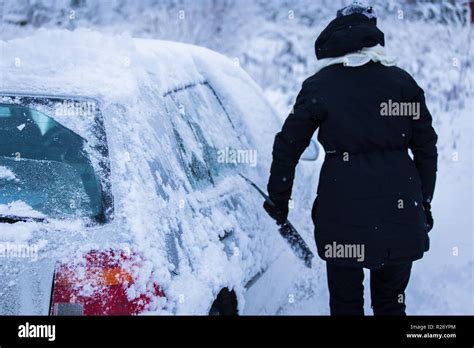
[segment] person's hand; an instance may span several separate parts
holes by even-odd
[[[434,223],[433,217],[431,211],[431,207],[430,203],[426,202],[424,203],[423,204],[424,211],[426,218],[426,224],[428,232],[429,232],[432,230]]]
[[[286,221],[289,213],[288,204],[285,204],[273,205],[265,201],[263,205],[263,207],[270,217],[276,221],[277,225],[283,225]]]

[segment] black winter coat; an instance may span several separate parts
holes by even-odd
[[[346,67],[341,64],[326,67],[305,81],[295,103],[293,111],[286,120],[281,131],[276,135],[273,150],[273,160],[268,187],[269,196],[280,206],[288,204],[291,194],[296,165],[315,131],[319,129],[318,139],[326,153],[320,175],[316,198],[312,211],[317,247],[319,256],[330,263],[376,269],[385,264],[392,264],[420,259],[429,247],[425,216],[422,203],[431,201],[435,185],[437,166],[437,136],[432,126],[432,118],[426,106],[423,91],[408,73],[397,67],[390,67],[371,62],[359,67]],[[360,14],[334,19],[316,41],[316,53],[319,58],[340,56],[362,48],[384,43],[383,35],[372,21]],[[382,105],[396,102],[419,103],[419,117],[397,116],[382,116]],[[347,253],[342,257],[326,254],[334,245],[364,245],[364,259],[352,257]]]

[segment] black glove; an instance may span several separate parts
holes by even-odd
[[[428,233],[429,232],[432,230],[434,224],[433,217],[431,211],[431,204],[427,202],[424,202],[423,205],[424,210],[426,218],[426,224]]]
[[[276,221],[277,225],[281,225],[285,223],[287,219],[289,211],[287,202],[286,204],[279,204],[273,205],[265,201],[263,205],[263,207],[270,217]]]

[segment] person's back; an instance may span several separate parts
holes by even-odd
[[[327,261],[332,314],[363,314],[362,267],[371,268],[372,302],[375,314],[404,314],[404,290],[408,281],[412,261],[421,258],[429,246],[427,231],[432,227],[432,221],[429,210],[435,184],[437,155],[436,146],[437,137],[431,125],[431,116],[425,104],[423,91],[408,73],[394,65],[394,61],[383,52],[384,39],[371,9],[357,4],[341,10],[316,41],[316,54],[319,60],[318,71],[304,82],[295,104],[294,110],[275,139],[271,172],[268,187],[269,196],[276,204],[276,208],[265,205],[265,209],[281,224],[286,219],[296,164],[315,131],[319,129],[318,139],[326,153],[312,214],[319,257]],[[413,152],[414,160],[409,156],[409,149]]]

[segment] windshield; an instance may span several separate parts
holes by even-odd
[[[100,221],[104,219],[104,207],[100,181],[85,150],[86,141],[80,136],[44,114],[25,106],[10,104],[0,103],[0,205],[4,205],[0,211],[1,215],[15,215],[22,216],[23,209],[16,211],[14,207],[27,205],[32,211],[52,218],[85,217]]]

